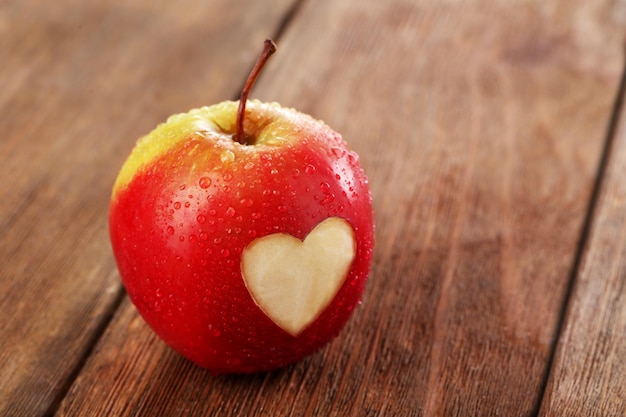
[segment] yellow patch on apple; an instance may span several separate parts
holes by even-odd
[[[152,131],[138,140],[130,155],[122,167],[113,188],[113,195],[125,188],[133,179],[136,174],[173,148],[178,143],[187,139],[191,136],[201,134],[212,137],[216,140],[223,140],[224,144],[243,151],[247,146],[232,140],[232,136],[236,131],[238,102],[226,101],[220,103],[191,110],[186,113],[172,115],[166,122],[159,125]],[[246,132],[255,137],[255,146],[279,146],[286,142],[293,140],[306,133],[309,127],[322,122],[316,122],[309,116],[296,112],[292,109],[283,108],[277,103],[263,103],[257,100],[248,100],[247,112],[255,115],[247,118],[245,122]],[[293,126],[299,126],[297,131]],[[316,131],[312,126],[311,131]]]
[[[280,327],[293,336],[297,336],[321,314],[334,298],[343,284],[356,254],[354,230],[346,220],[338,217],[331,217],[318,224],[303,241],[289,234],[279,233],[257,238],[243,250],[241,269],[245,284],[254,301],[265,314]]]

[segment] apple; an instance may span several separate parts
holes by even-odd
[[[341,136],[321,121],[278,104],[246,99],[256,76],[276,46],[268,41],[242,92],[240,102],[228,101],[175,115],[138,141],[119,173],[111,195],[109,219],[110,238],[121,279],[133,304],[152,329],[174,350],[213,373],[245,373],[270,370],[290,364],[318,350],[338,335],[361,300],[372,259],[374,226],[369,185],[356,153],[349,149]]]

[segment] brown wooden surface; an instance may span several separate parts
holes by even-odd
[[[122,1],[111,4],[67,0],[54,4],[23,0],[0,4],[0,131],[4,133],[0,143],[0,261],[1,269],[0,307],[0,415],[37,416],[55,408],[119,302],[122,292],[108,241],[107,213],[112,181],[136,139],[172,113],[234,96],[256,57],[259,39],[275,30],[293,2],[276,0],[274,7],[225,1],[163,3]]]
[[[626,306],[624,224],[626,133],[623,121],[612,139],[610,127],[622,78],[626,7],[623,2],[606,0],[432,1],[192,1],[155,3],[142,0],[112,4],[63,0],[53,3],[30,0],[0,3],[0,377],[0,416],[135,416],[139,415],[310,416],[440,416],[626,415]],[[371,182],[377,226],[377,244],[372,271],[363,303],[340,336],[320,352],[291,367],[263,375],[213,376],[172,352],[147,327],[123,292],[108,243],[107,212],[111,184],[135,140],[171,114],[235,97],[266,36],[276,36],[279,48],[251,96],[297,108],[331,124],[359,154]],[[607,166],[601,156],[608,142]]]
[[[626,110],[620,102],[621,108],[616,123],[617,131],[610,144],[603,182],[594,210],[593,222],[567,312],[563,331],[557,346],[554,365],[550,377],[540,415],[544,417],[569,415],[592,416],[620,416],[626,414],[626,264],[626,183],[623,176],[626,171]]]

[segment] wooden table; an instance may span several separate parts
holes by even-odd
[[[470,0],[466,1],[402,0],[146,1],[109,2],[5,0],[0,9],[0,416],[626,416],[626,110],[622,106],[626,2],[622,0]],[[318,353],[290,367],[272,373],[238,376],[213,376],[174,353],[149,330],[124,293],[110,248],[107,223],[108,203],[114,178],[137,138],[174,113],[236,97],[265,37],[274,37],[280,48],[259,80],[252,96],[302,110],[331,124],[359,154],[372,188],[377,226],[374,262],[363,302],[339,337]]]

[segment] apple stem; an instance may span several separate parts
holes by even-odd
[[[265,64],[277,48],[275,43],[270,39],[266,39],[264,43],[263,49],[248,77],[244,86],[241,92],[237,116],[236,132],[233,137],[235,141],[244,145],[248,143],[243,127],[244,121],[246,103],[247,103],[248,96],[257,78]]]

